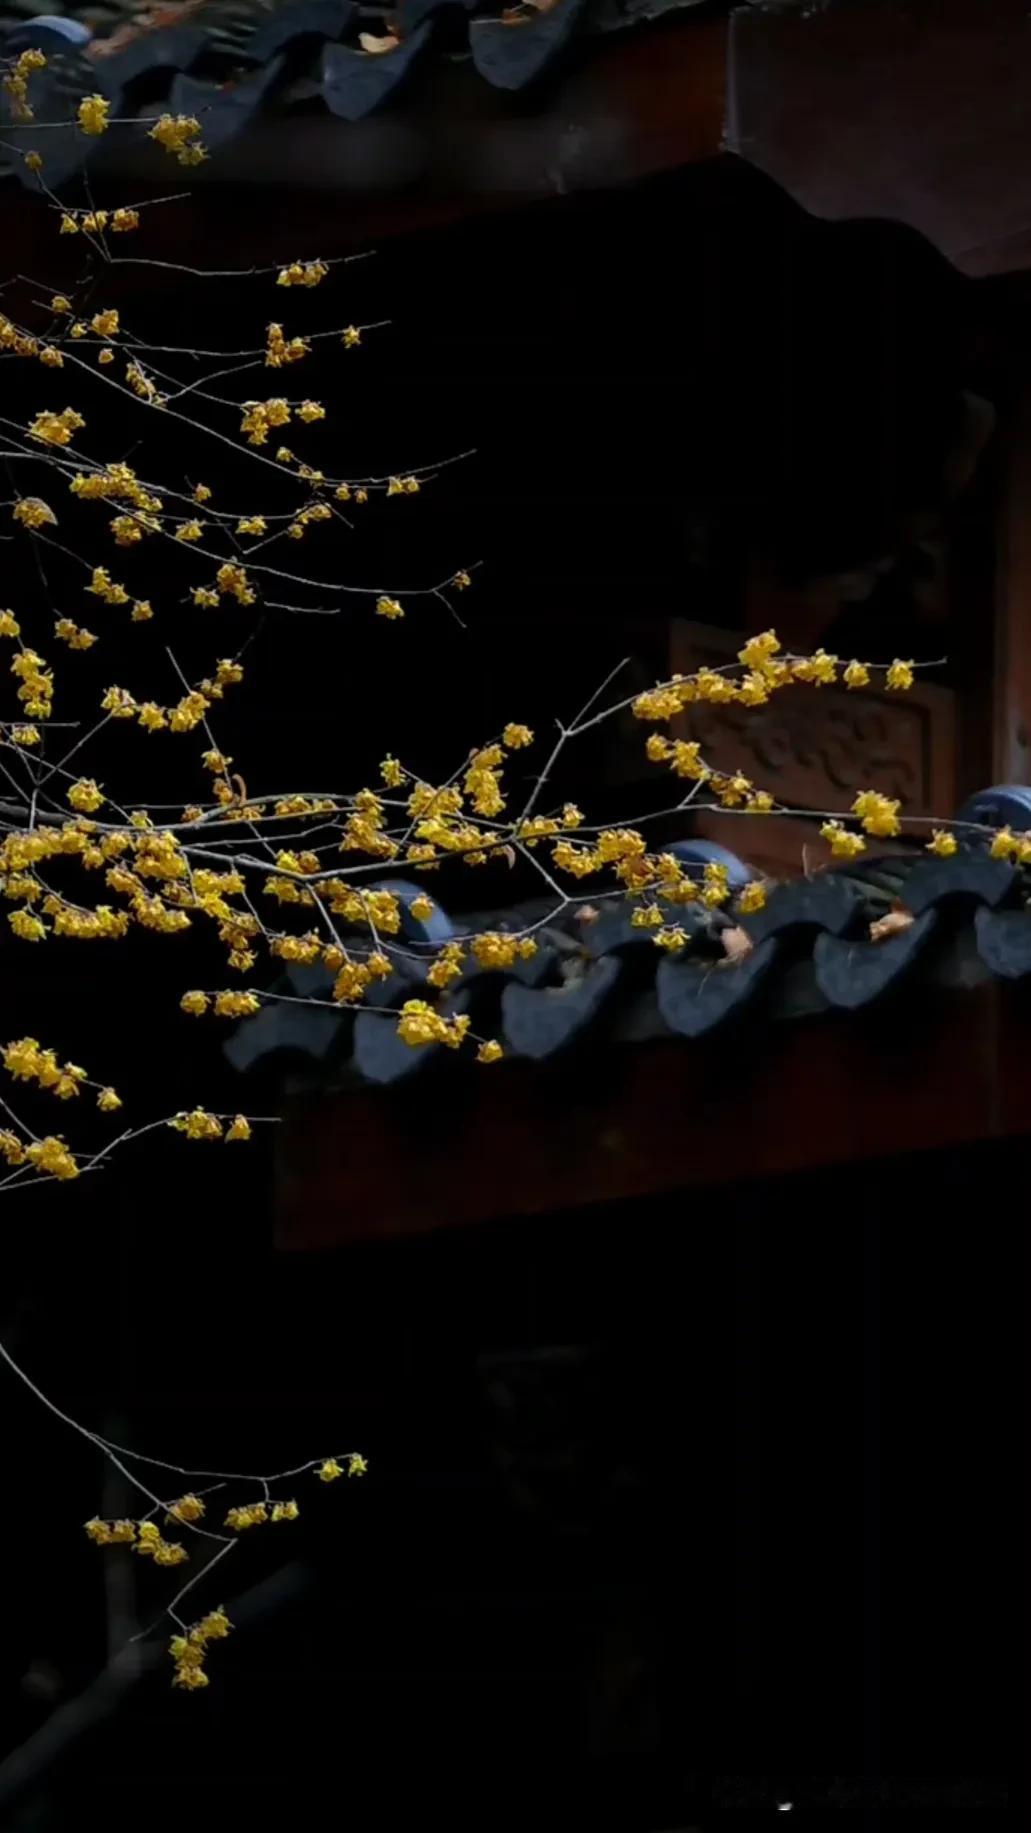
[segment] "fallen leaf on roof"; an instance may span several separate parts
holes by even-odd
[[[883,916],[871,922],[869,926],[870,940],[874,942],[886,941],[908,929],[915,921],[913,913],[901,905],[896,905]]]
[[[721,930],[719,938],[728,962],[738,962],[743,960],[751,953],[754,946],[752,939],[742,927],[733,925]]]

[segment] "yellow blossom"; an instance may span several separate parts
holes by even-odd
[[[477,1061],[488,1064],[501,1060],[503,1053],[502,1045],[495,1039],[490,1039],[482,1042],[477,1050]]]
[[[88,814],[94,812],[103,805],[105,798],[93,779],[80,778],[67,790],[67,799],[70,805],[79,812]]]
[[[739,892],[737,900],[737,908],[741,914],[750,914],[760,910],[766,905],[766,888],[760,881],[751,881]]]
[[[898,817],[899,801],[887,797],[877,791],[865,791],[857,795],[852,806],[852,813],[858,817],[865,832],[876,837],[894,837],[901,831]]]
[[[847,688],[855,690],[867,687],[870,683],[870,672],[868,667],[856,660],[852,660],[843,671],[843,679]]]
[[[791,672],[795,680],[818,686],[835,683],[837,676],[838,657],[829,655],[821,648],[814,652],[812,656],[799,660],[792,665]]]
[[[1024,836],[1014,834],[1009,826],[1004,826],[997,831],[992,840],[989,850],[991,858],[1016,861]]]
[[[837,820],[828,820],[820,827],[820,835],[829,842],[834,858],[851,859],[856,857],[865,850],[865,841],[861,835],[847,829]]]
[[[14,934],[21,939],[33,942],[45,939],[47,932],[45,925],[27,911],[19,909],[8,914],[8,922]]]
[[[13,518],[24,526],[33,530],[45,525],[56,525],[57,517],[48,504],[38,497],[19,498],[12,512]]]
[[[224,1524],[239,1532],[254,1526],[266,1523],[268,1519],[268,1510],[264,1501],[248,1505],[233,1507],[227,1512]]]
[[[112,1087],[103,1087],[98,1095],[97,1100],[97,1106],[100,1111],[107,1112],[117,1111],[122,1105],[121,1099]]]
[[[227,1131],[225,1137],[227,1143],[250,1141],[252,1134],[250,1125],[245,1116],[238,1114],[234,1118]]]
[[[205,1504],[201,1498],[190,1492],[170,1504],[168,1511],[168,1519],[184,1523],[192,1523],[202,1518],[205,1512]]]
[[[107,128],[110,105],[107,99],[97,94],[82,98],[78,108],[77,118],[80,129],[85,135],[94,136],[102,134]]]
[[[200,1107],[188,1112],[181,1112],[172,1120],[168,1122],[170,1127],[183,1133],[187,1138],[195,1140],[212,1140],[221,1138],[223,1130],[218,1118]]]
[[[404,616],[403,608],[396,598],[381,594],[376,603],[376,614],[389,619],[398,619]]]
[[[886,685],[889,690],[898,691],[908,691],[913,685],[914,675],[912,661],[906,661],[895,659],[887,670],[886,679]]]
[[[957,851],[958,843],[955,835],[948,830],[934,829],[931,840],[927,842],[926,850],[944,859],[953,856]]]
[[[27,1146],[26,1157],[41,1174],[52,1176],[60,1180],[69,1180],[79,1176],[79,1167],[63,1139],[58,1136],[47,1136]]]
[[[67,406],[61,413],[43,412],[37,414],[27,429],[30,437],[43,444],[61,447],[68,445],[76,432],[85,426],[85,420],[73,409]]]
[[[533,733],[527,726],[510,722],[505,727],[502,734],[502,741],[507,748],[514,749],[525,747],[531,745],[533,741]]]
[[[689,939],[685,931],[679,926],[664,926],[656,931],[653,941],[656,946],[668,952],[678,952],[687,945]]]
[[[192,165],[200,163],[207,155],[199,142],[200,124],[195,117],[163,113],[149,132],[149,137],[153,139],[167,152],[175,156],[179,164]]]
[[[316,1473],[323,1482],[329,1482],[344,1476],[344,1470],[334,1458],[330,1458],[323,1461]]]
[[[277,284],[281,286],[302,286],[311,287],[319,284],[329,271],[327,264],[319,260],[303,262],[294,262],[281,269],[277,277]]]

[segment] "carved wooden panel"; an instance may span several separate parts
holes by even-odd
[[[707,763],[725,772],[742,771],[784,805],[802,810],[846,812],[860,788],[873,788],[900,799],[907,813],[948,816],[955,808],[955,697],[949,690],[919,685],[902,697],[830,687],[786,689],[761,708],[702,704],[686,709],[682,734],[700,740]],[[676,619],[671,626],[671,670],[687,674],[705,663],[716,667],[734,658],[743,639],[735,633]],[[797,835],[791,837],[791,856],[797,859]],[[767,835],[764,850],[781,848]],[[740,831],[738,849],[748,851]],[[748,823],[751,842],[755,823]],[[724,821],[719,838],[726,840]]]

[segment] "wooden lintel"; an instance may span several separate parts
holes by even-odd
[[[1031,1131],[1031,1061],[1008,1037],[1010,991],[993,985],[974,992],[937,995],[912,1007],[741,1030],[706,1045],[682,1040],[607,1048],[540,1065],[516,1063],[465,1075],[434,1064],[405,1088],[329,1094],[293,1102],[281,1135],[279,1209],[281,1246],[292,1249],[324,1248],[360,1239],[393,1237],[443,1227],[571,1209],[609,1200],[670,1194],[672,1224],[691,1221],[690,1192],[742,1181]]]

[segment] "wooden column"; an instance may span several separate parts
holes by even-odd
[[[999,783],[1031,783],[1031,384],[1025,381],[1015,395],[1008,434],[1007,453],[999,510],[995,637],[993,775]]]

